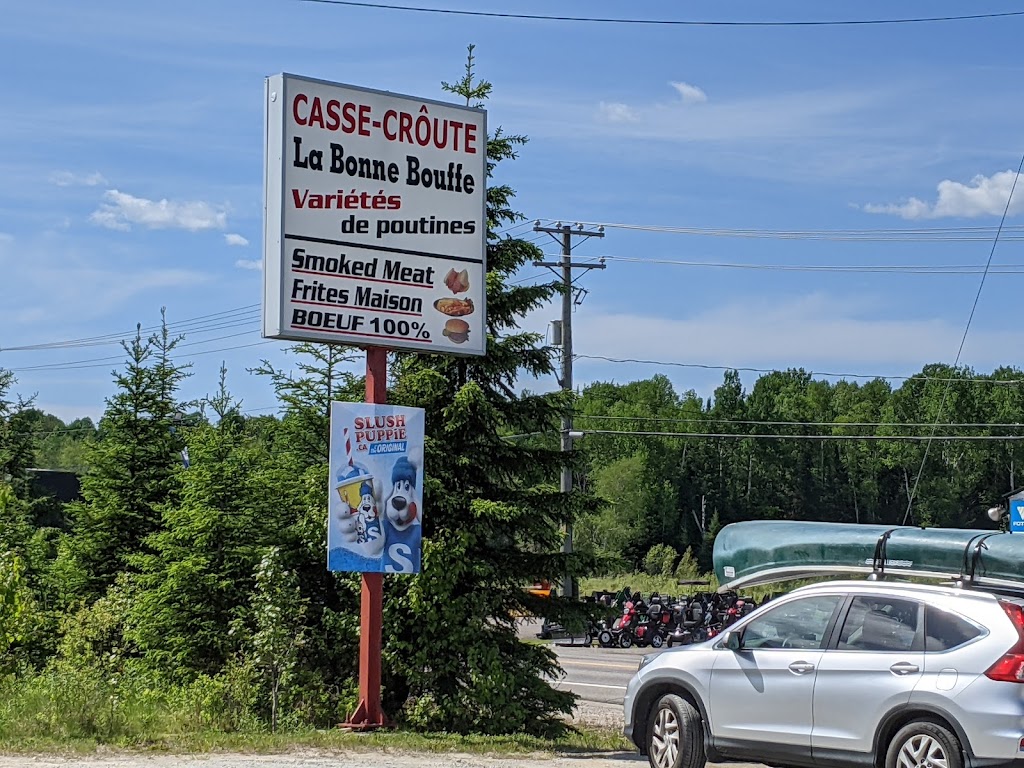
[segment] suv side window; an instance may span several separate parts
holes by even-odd
[[[920,616],[922,607],[915,601],[877,596],[858,596],[852,601],[841,629],[837,648],[841,650],[888,651],[921,651],[923,646]]]
[[[743,629],[741,648],[747,650],[769,648],[817,649],[823,647],[826,633],[833,615],[840,601],[839,596],[817,596],[788,601],[767,611],[761,616],[747,624]]]
[[[939,652],[949,650],[960,646],[981,635],[983,631],[977,627],[952,613],[927,605],[925,612],[925,652]]]

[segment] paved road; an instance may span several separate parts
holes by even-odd
[[[555,650],[565,674],[564,678],[556,683],[556,687],[569,689],[588,701],[610,704],[621,705],[628,681],[637,670],[641,657],[647,653],[658,653],[651,649],[605,649],[598,646],[588,647],[560,647],[556,645]]]

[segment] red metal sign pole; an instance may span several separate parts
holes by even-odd
[[[364,573],[362,575],[359,671],[359,705],[344,726],[357,730],[370,730],[389,725],[389,721],[382,711],[381,702],[382,595],[383,589],[383,573]],[[369,347],[366,351],[366,392],[365,399],[367,403],[386,404],[387,368],[387,350],[380,347]]]

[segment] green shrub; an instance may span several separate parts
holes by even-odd
[[[654,576],[659,576],[671,577],[673,574],[673,569],[676,561],[679,556],[675,549],[668,545],[664,544],[657,544],[650,549],[644,559],[644,568],[647,573]]]
[[[692,549],[687,548],[680,559],[675,570],[675,577],[677,581],[688,580],[702,580],[702,576],[700,572],[699,565],[693,553]]]
[[[215,676],[201,675],[190,683],[174,689],[169,693],[170,707],[174,711],[176,731],[185,732],[209,729],[224,733],[258,731],[263,728],[258,714],[261,695],[260,674],[251,661],[231,661],[223,672]]]

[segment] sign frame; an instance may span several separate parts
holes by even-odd
[[[486,291],[487,259],[487,114],[485,109],[281,72],[264,79],[264,170],[263,337],[301,342],[342,344],[362,348],[381,346],[388,349],[465,357],[485,356],[488,333]],[[285,232],[288,211],[289,165],[295,170],[289,131],[293,117],[290,100],[296,86],[335,92],[339,98],[361,98],[365,102],[391,104],[417,116],[436,109],[430,119],[452,113],[472,115],[478,152],[455,154],[458,150],[377,137],[378,143],[390,151],[378,153],[388,163],[425,152],[424,174],[434,166],[430,159],[474,164],[465,171],[474,176],[473,196],[479,196],[479,210],[455,200],[448,205],[451,210],[473,209],[463,223],[473,222],[476,228],[463,251],[446,255],[440,242],[430,251],[410,244],[410,237],[418,240],[435,235],[380,234],[379,227],[386,217],[379,218],[376,243],[347,240],[339,233],[333,238],[317,237],[318,232]],[[318,248],[346,248],[342,261],[347,253],[391,255],[419,260],[420,264],[437,262],[437,274],[420,304],[420,319],[377,321],[375,334],[332,328],[293,328],[288,315],[291,298],[288,278],[292,275],[287,242],[296,235]],[[475,272],[463,294],[474,304],[465,315],[451,315],[436,308],[447,320],[429,315],[422,302],[443,298],[444,271],[459,266]],[[432,220],[438,209],[422,198],[426,193],[445,194],[436,188],[411,186],[399,180],[389,186],[378,179],[363,185],[362,195],[407,193],[412,200],[401,216]],[[332,311],[310,311],[342,321],[348,309],[348,322],[355,324],[367,314],[384,310],[348,305]],[[330,182],[328,193],[358,186],[364,179],[325,172],[323,177],[306,176],[307,181],[318,177]],[[318,277],[338,286],[353,287],[360,279],[341,274]],[[461,342],[450,341],[449,322],[464,327],[468,319],[469,327]],[[354,155],[361,154],[359,138],[337,132],[339,142],[356,141]],[[364,127],[385,134],[384,120],[373,120]],[[369,213],[365,209],[333,210],[345,217]],[[378,333],[387,327],[399,329],[391,334]],[[441,237],[454,238],[460,234],[446,231]],[[449,337],[439,346],[437,339],[441,334]],[[363,145],[374,138],[362,136]],[[454,336],[462,335],[456,326]]]

